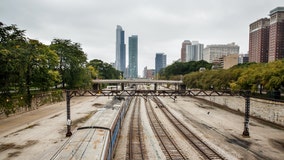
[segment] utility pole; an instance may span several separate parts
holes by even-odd
[[[71,122],[70,107],[70,101],[71,99],[70,92],[68,89],[66,92],[66,102],[67,106],[66,104],[67,110],[67,123],[66,121],[67,126],[67,130],[66,137],[68,137],[72,136],[71,128],[72,120]]]
[[[244,124],[244,128],[243,135],[244,137],[248,137],[250,136],[249,131],[249,121],[250,105],[250,91],[245,91],[244,95],[245,99],[245,114],[244,121],[245,119]]]

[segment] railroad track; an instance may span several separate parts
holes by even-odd
[[[225,158],[213,149],[207,145],[204,141],[192,132],[171,113],[157,97],[153,97],[153,99],[158,106],[168,118],[182,134],[185,138],[200,154],[200,155],[206,159],[214,160],[215,159],[225,159]]]
[[[153,130],[155,134],[158,139],[160,146],[167,160],[168,159],[177,159],[181,160],[182,159],[186,159],[185,157],[177,145],[173,140],[162,124],[159,120],[157,116],[153,110],[153,107],[149,99],[145,102],[145,104],[146,108],[150,123]]]
[[[140,107],[141,105],[140,98],[136,98],[134,103],[133,110],[131,117],[131,120],[129,128],[129,139],[128,150],[127,159],[132,160],[140,160],[147,159],[146,154],[145,146],[143,138],[143,134],[141,124]]]

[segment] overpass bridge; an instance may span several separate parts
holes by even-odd
[[[183,86],[185,87],[182,81],[178,81],[162,80],[158,80],[140,79],[121,79],[123,80],[117,79],[113,79],[105,80],[95,79],[97,80],[92,80],[93,85],[93,89],[96,90],[102,90],[101,86],[103,86],[100,84],[111,84],[115,86],[117,90],[124,91],[126,86],[131,86],[140,84],[145,85],[149,85],[153,84],[154,86],[154,90],[157,90],[157,87],[160,85],[168,84],[169,85],[173,85],[175,88],[175,90],[180,89],[182,88],[177,88]]]
[[[116,79],[112,79],[108,80],[92,80],[93,86],[92,90],[66,90],[67,116],[67,131],[66,136],[72,136],[71,127],[70,102],[72,97],[77,96],[119,96],[117,97],[126,96],[139,96],[143,97],[150,96],[168,96],[175,100],[179,96],[243,96],[245,99],[245,118],[243,136],[249,137],[249,130],[248,126],[249,122],[250,98],[250,91],[242,91],[220,90],[221,91],[211,90],[187,89],[185,84],[181,81],[159,80],[137,79],[129,80],[125,79],[121,80]],[[146,85],[151,87],[144,89],[137,87],[137,85]],[[103,84],[113,86],[110,88],[102,88]],[[160,86],[163,85],[173,85],[173,87],[167,88]]]

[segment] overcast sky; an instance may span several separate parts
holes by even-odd
[[[181,43],[185,40],[198,41],[206,46],[212,44],[225,44],[233,42],[240,46],[240,53],[247,53],[248,49],[248,36],[249,24],[261,18],[268,17],[269,11],[279,6],[284,6],[284,0],[79,0],[0,0],[0,21],[7,25],[16,24],[20,30],[26,30],[26,34],[29,38],[38,40],[49,45],[53,38],[68,39],[80,43],[84,51],[88,56],[88,60],[99,59],[109,63],[115,61],[115,31],[117,25],[121,25],[125,31],[126,51],[128,57],[128,37],[132,35],[138,35],[138,57],[139,75],[142,75],[142,71],[145,66],[149,68],[154,68],[155,64],[155,54],[158,52],[164,52],[167,56],[167,64],[171,64],[175,60],[180,58]]]

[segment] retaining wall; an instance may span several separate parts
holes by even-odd
[[[284,126],[284,103],[271,101],[258,99],[252,98],[250,98],[250,115],[278,124]],[[211,96],[208,96],[204,97],[199,97],[219,104],[224,105],[234,110],[244,113],[245,109],[245,101],[244,97],[231,97],[225,96],[217,97]]]

